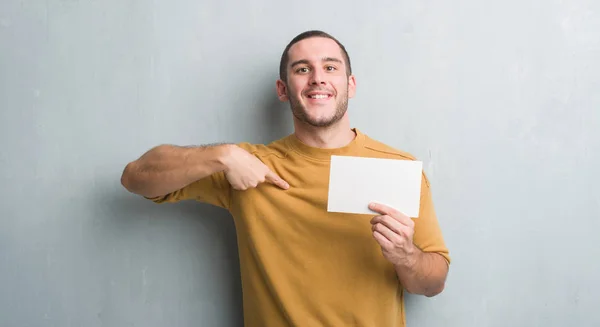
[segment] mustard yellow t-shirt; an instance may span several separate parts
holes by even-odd
[[[348,214],[327,212],[327,202],[330,160],[330,155],[344,155],[415,160],[411,155],[383,144],[354,129],[357,137],[345,147],[334,149],[321,149],[308,146],[301,142],[292,134],[267,145],[243,143],[238,145],[256,156],[291,186],[287,191],[266,182],[256,188],[242,191],[233,190],[221,171],[168,195],[151,199],[158,203],[191,199],[215,205],[227,209],[235,221],[240,259],[245,327],[319,327],[324,326],[347,327],[351,326],[398,327],[405,326],[403,291],[392,265],[383,257],[380,247],[373,237],[370,223],[371,215]],[[420,216],[415,219],[414,243],[423,251],[440,253],[449,263],[450,259],[435,213],[428,180],[423,173]]]

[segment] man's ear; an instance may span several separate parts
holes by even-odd
[[[287,94],[287,88],[285,84],[282,80],[277,80],[276,83],[276,88],[279,100],[283,102],[290,100]]]
[[[350,75],[348,79],[348,97],[351,98],[355,96],[356,90],[356,80],[354,75]]]

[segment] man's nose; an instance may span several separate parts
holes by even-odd
[[[314,70],[312,76],[311,80],[311,84],[315,85],[319,84],[323,85],[325,84],[324,75],[320,70]]]

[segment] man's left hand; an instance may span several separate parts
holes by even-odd
[[[415,257],[418,251],[413,242],[414,228],[414,223],[412,219],[399,211],[385,205],[376,203],[371,203],[368,208],[381,214],[371,219],[373,236],[381,247],[384,257],[396,267],[401,266],[410,267],[415,264]]]

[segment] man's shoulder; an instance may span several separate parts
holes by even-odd
[[[368,156],[375,156],[384,158],[388,158],[408,160],[417,160],[415,156],[410,153],[391,146],[383,142],[366,135],[364,135],[364,141],[363,145],[366,151]]]
[[[284,158],[287,154],[289,152],[289,148],[286,140],[290,136],[287,136],[270,142],[265,144],[261,143],[241,142],[237,143],[236,145],[254,155],[258,157],[262,157],[275,156],[280,158]]]
[[[396,148],[363,134],[364,139],[363,146],[366,151],[365,156],[368,157],[375,157],[387,159],[395,159],[417,161],[418,159],[410,153]],[[429,181],[427,177],[423,171],[423,179],[427,186],[429,186]]]

